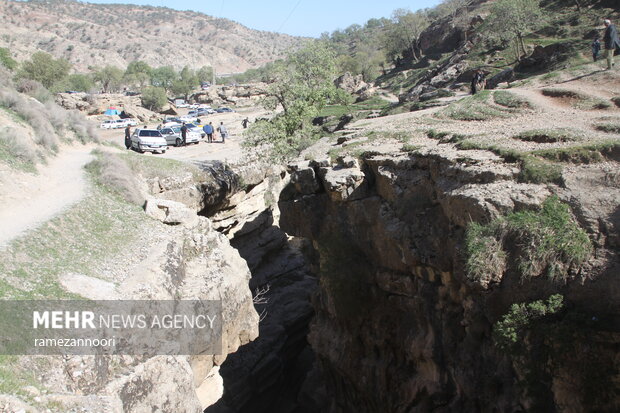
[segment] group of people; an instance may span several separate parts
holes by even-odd
[[[216,130],[220,134],[222,139],[222,143],[225,143],[226,138],[228,137],[228,131],[226,127],[222,121],[220,124],[220,126],[215,129],[211,122],[208,124],[203,126],[203,130],[206,134],[208,143],[213,143]]]
[[[612,24],[610,20],[607,18],[604,22],[605,26],[605,32],[603,38],[603,43],[602,45],[598,36],[595,39],[592,44],[593,61],[597,61],[601,51],[601,47],[604,46],[605,55],[604,56],[607,62],[607,70],[611,70],[615,64],[614,59],[615,50],[620,50],[620,40],[616,26]]]

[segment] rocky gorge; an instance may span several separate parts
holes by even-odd
[[[295,162],[286,168],[251,165],[209,168],[213,183],[164,189],[159,183],[157,196],[182,202],[211,219],[214,228],[227,236],[253,272],[250,283],[261,318],[259,338],[228,357],[220,371],[224,379],[224,396],[207,412],[318,411],[340,412],[519,411],[614,411],[618,406],[617,312],[619,220],[617,202],[620,196],[617,171],[588,164],[564,171],[562,185],[531,184],[519,179],[520,167],[486,150],[460,151],[448,146],[442,149],[423,149],[408,153],[369,153],[358,160],[346,157]],[[502,241],[507,258],[475,277],[468,269],[467,230],[472,222],[484,225],[514,214],[544,211],[550,198],[569,206],[570,221],[589,235],[588,260],[582,265],[566,265],[559,274],[549,276],[549,262],[525,277],[518,261],[523,252],[522,239],[513,234]],[[517,308],[527,308],[525,320],[513,328],[519,338],[503,347],[501,331]],[[551,309],[551,301],[560,295],[561,309]],[[541,304],[550,314],[530,309]]]

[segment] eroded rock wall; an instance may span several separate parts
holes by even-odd
[[[309,337],[328,390],[331,412],[419,412],[612,411],[618,407],[618,356],[612,349],[618,347],[618,294],[617,205],[609,202],[610,197],[620,199],[620,185],[603,185],[614,176],[595,174],[597,185],[579,189],[578,180],[589,176],[583,171],[565,177],[565,188],[518,183],[518,168],[485,151],[457,151],[446,148],[409,154],[377,155],[359,163],[352,161],[330,166],[328,162],[305,162],[290,166],[293,179],[280,198],[281,226],[289,234],[311,240],[318,257],[315,263],[319,266],[319,294],[313,303],[316,311]],[[570,204],[580,223],[589,230],[590,239],[599,239],[594,256],[580,273],[566,274],[566,281],[555,281],[544,276],[523,279],[511,263],[500,278],[469,279],[465,272],[464,236],[467,225],[472,221],[484,223],[513,211],[536,210],[553,191]],[[551,326],[568,325],[567,331],[583,332],[563,337],[533,331],[526,336],[523,355],[499,350],[493,339],[493,327],[510,309],[512,304],[547,298],[556,292],[565,296],[567,312]],[[527,354],[537,341],[546,341],[554,354]],[[605,372],[585,372],[574,365],[607,365]],[[545,372],[533,378],[531,372]]]

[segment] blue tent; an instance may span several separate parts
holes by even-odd
[[[108,108],[105,112],[104,114],[109,116],[120,115],[120,111],[119,111],[115,108]]]

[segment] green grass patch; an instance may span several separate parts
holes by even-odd
[[[419,145],[415,145],[407,143],[405,143],[401,148],[401,152],[412,153],[418,152],[418,150],[422,147]]]
[[[620,134],[620,122],[608,122],[604,123],[599,123],[594,125],[595,129],[603,132],[610,133]]]
[[[449,105],[438,114],[455,120],[466,121],[484,121],[499,118],[505,118],[518,111],[491,103],[492,91],[483,91],[471,96],[460,100]]]
[[[507,91],[495,91],[493,95],[494,102],[498,105],[503,106],[509,108],[517,109],[522,108],[530,108],[531,106],[530,102],[526,99],[522,98],[515,94]]]
[[[561,185],[563,182],[561,165],[542,159],[538,158],[527,152],[522,152],[512,149],[507,149],[493,145],[481,144],[470,139],[464,139],[456,143],[457,148],[463,150],[488,150],[503,158],[506,162],[513,163],[518,163],[521,169],[517,178],[520,182],[540,184],[551,183]]]
[[[613,106],[610,102],[599,98],[593,97],[583,93],[561,88],[546,88],[542,90],[542,94],[549,97],[563,99],[569,101],[573,107],[583,110],[600,110],[609,109]]]
[[[161,178],[172,177],[178,177],[190,173],[197,179],[204,177],[200,168],[194,165],[176,160],[134,153],[127,151],[120,155],[120,158],[134,171],[140,174],[147,179],[157,177]]]
[[[610,159],[617,160],[620,156],[620,142],[616,141],[608,141],[595,144],[586,145],[533,151],[532,154],[556,162],[566,162],[580,164],[585,164],[601,162],[606,159]]]
[[[550,143],[563,142],[576,141],[582,138],[573,131],[569,129],[539,129],[533,130],[525,131],[513,137],[522,141],[542,143]]]
[[[524,156],[521,161],[521,170],[518,177],[519,181],[529,183],[541,184],[548,183],[553,183],[559,185],[563,184],[562,167],[558,164],[539,159],[532,156]]]
[[[347,105],[329,105],[324,107],[319,114],[319,117],[335,116],[340,117],[346,114],[350,114],[361,111],[382,111],[390,106],[390,102],[387,101],[378,96],[374,96],[369,99],[360,102]]]
[[[51,220],[24,236],[13,241],[8,248],[0,252],[0,274],[4,274],[0,282],[0,295],[3,299],[80,298],[65,291],[58,282],[59,276],[68,273],[78,273],[100,278],[95,268],[98,264],[128,248],[131,244],[146,227],[153,226],[155,222],[147,218],[140,207],[128,204],[95,182],[90,195],[62,215]]]
[[[568,206],[560,201],[557,197],[553,196],[545,200],[540,210],[514,212],[504,217],[498,218],[487,224],[471,224],[467,229],[465,242],[467,257],[466,268],[469,279],[488,283],[488,277],[494,276],[498,279],[511,262],[523,279],[545,274],[552,279],[567,279],[571,270],[578,268],[591,256],[592,246],[589,238],[574,219]],[[505,246],[512,245],[511,249]]]

